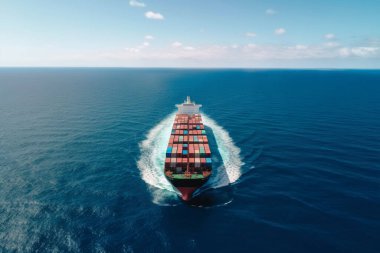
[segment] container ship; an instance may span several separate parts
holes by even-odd
[[[166,152],[164,171],[167,179],[179,192],[182,200],[187,201],[191,200],[194,192],[208,180],[211,174],[212,168],[211,152],[206,132],[199,109],[202,105],[191,102],[189,95],[184,103],[175,105],[178,109],[172,128]]]

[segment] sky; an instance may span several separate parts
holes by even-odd
[[[115,67],[152,67],[231,68],[380,68],[380,0],[321,0],[317,1],[305,0],[209,0],[32,0],[0,0],[0,66],[7,67],[11,66]]]

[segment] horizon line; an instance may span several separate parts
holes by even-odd
[[[76,69],[88,69],[92,68],[103,69],[187,69],[192,70],[190,69],[197,70],[229,70],[229,69],[234,70],[240,70],[238,69],[245,70],[380,70],[380,67],[368,68],[357,67],[357,68],[332,67],[299,67],[301,68],[295,67],[185,67],[165,66],[161,67],[153,66],[148,66],[144,67],[138,66],[0,66],[0,69],[20,68],[24,69],[28,68],[33,69],[41,68],[50,69],[61,69],[65,68]]]

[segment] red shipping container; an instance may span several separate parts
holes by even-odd
[[[195,158],[189,158],[189,162],[192,163],[196,162],[195,161]]]
[[[177,158],[177,163],[182,163],[182,158]]]
[[[206,163],[206,159],[205,158],[201,158],[201,163]]]
[[[188,159],[186,158],[182,158],[182,162],[185,163],[189,162],[188,161]]]

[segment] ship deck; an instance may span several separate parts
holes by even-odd
[[[201,174],[192,174],[188,175],[182,174],[172,174],[172,178],[175,179],[180,179],[178,180],[185,179],[201,179],[206,178]]]

